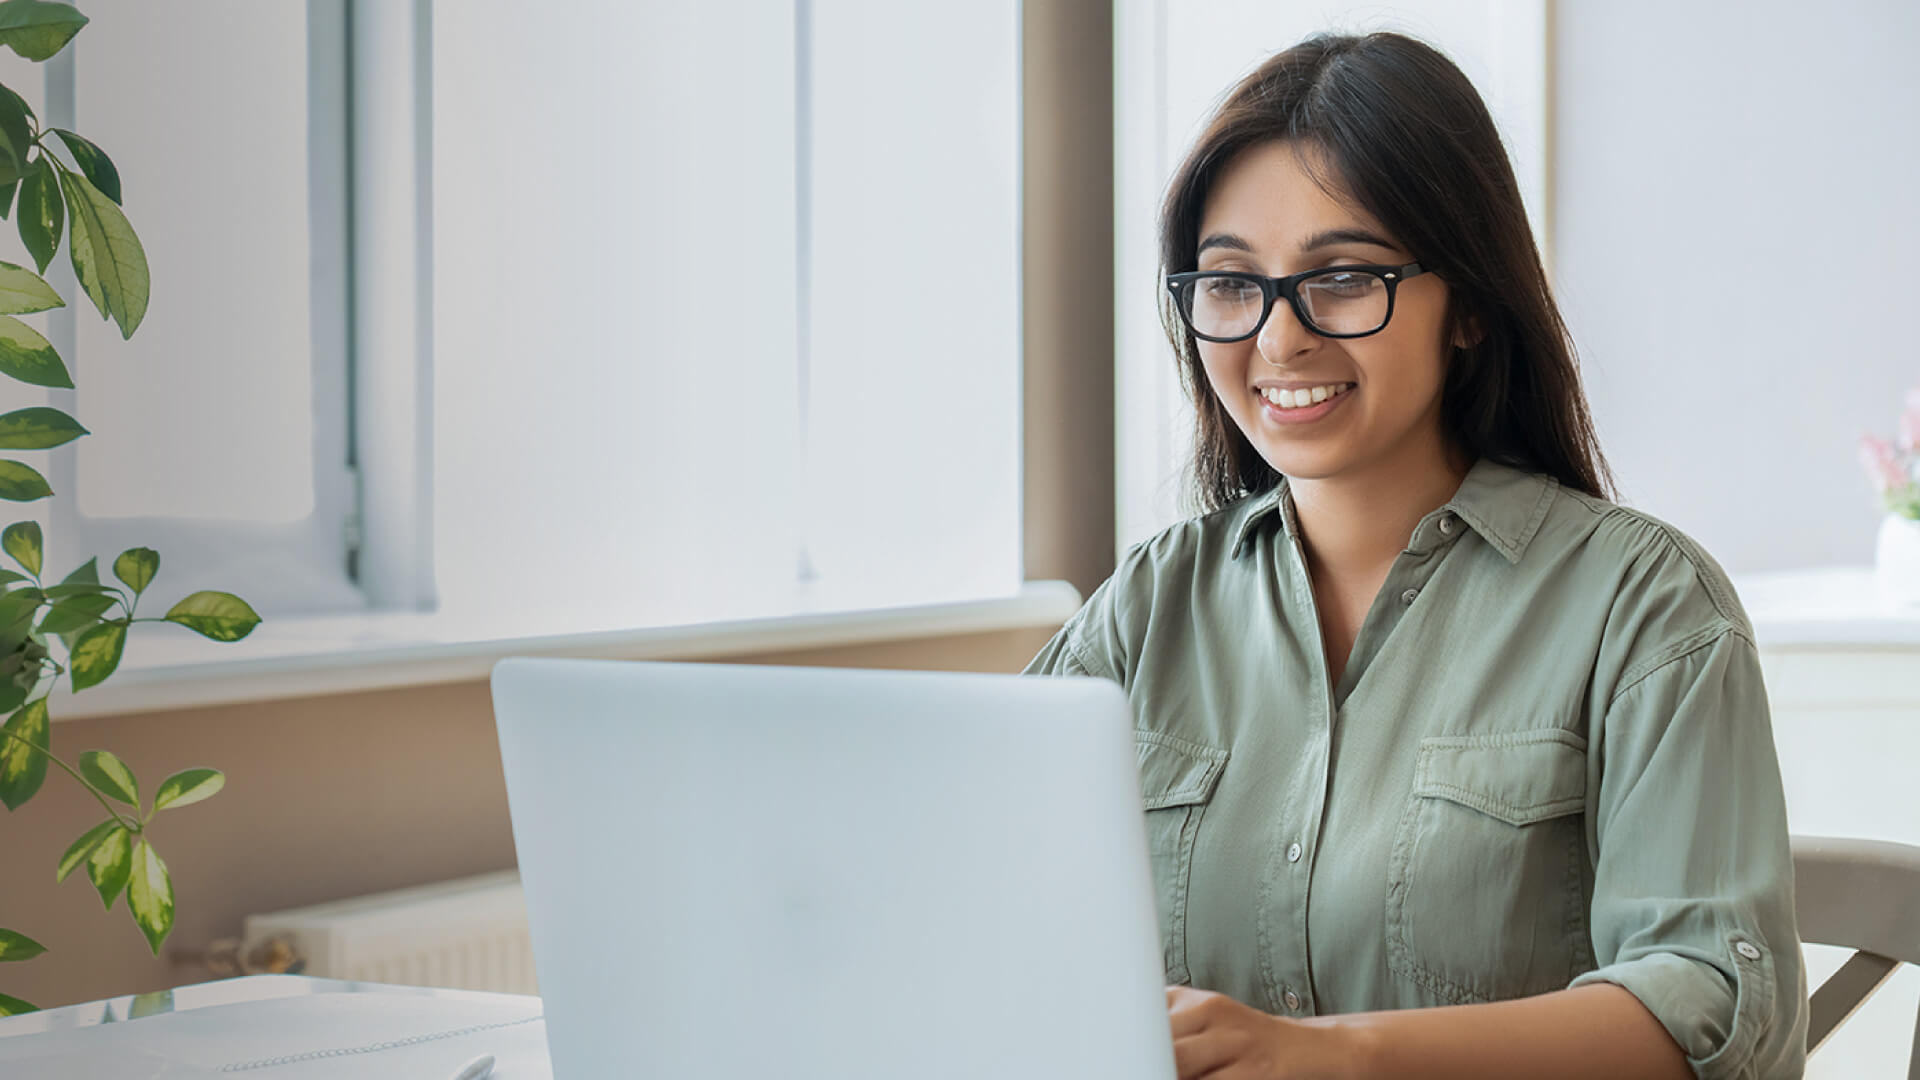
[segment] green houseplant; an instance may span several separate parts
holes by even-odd
[[[70,762],[53,753],[47,696],[63,674],[76,692],[101,683],[117,669],[133,622],[172,622],[224,643],[244,638],[261,620],[248,604],[228,592],[198,591],[177,602],[163,617],[136,617],[136,608],[159,570],[160,556],[150,547],[122,551],[110,564],[116,582],[102,582],[95,557],[50,585],[42,574],[42,530],[36,521],[20,521],[0,530],[0,548],[20,569],[0,569],[0,750],[0,803],[15,811],[39,790],[51,766],[69,776],[98,799],[106,818],[71,843],[55,868],[56,884],[83,866],[108,910],[123,893],[133,919],[156,956],[174,921],[172,880],[148,833],[155,814],[214,796],[225,783],[223,774],[211,768],[192,768],[164,778],[146,799],[132,770],[109,750],[88,750]],[[47,339],[15,316],[62,307],[65,302],[42,277],[65,238],[75,276],[96,309],[130,339],[147,310],[150,281],[144,250],[121,208],[120,176],[106,153],[74,132],[43,126],[20,95],[0,85],[0,218],[11,212],[34,269],[0,261],[0,374],[33,386],[70,390],[74,385],[65,364]],[[65,47],[89,20],[68,4],[34,0],[0,0],[0,43],[29,61],[45,61]],[[55,408],[36,406],[0,413],[0,452],[48,450],[89,434],[74,418]],[[28,503],[54,494],[42,474],[26,462],[0,457],[0,499]],[[0,962],[32,959],[46,950],[24,933],[0,927]],[[34,1005],[0,993],[0,1016],[32,1010]]]

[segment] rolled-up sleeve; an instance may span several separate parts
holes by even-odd
[[[1020,673],[1024,675],[1059,676],[1084,676],[1093,674],[1079,654],[1072,641],[1077,629],[1078,620],[1078,615],[1062,627]],[[1103,673],[1099,677],[1112,677]]]
[[[1121,630],[1129,614],[1129,592],[1137,590],[1150,568],[1146,560],[1148,546],[1145,542],[1131,546],[1122,556],[1114,574],[1105,580],[1021,672],[1025,675],[1092,676],[1126,684],[1125,672],[1129,669],[1127,635]]]
[[[1735,626],[1726,626],[1674,647],[1625,677],[1593,734],[1588,803],[1589,849],[1594,853],[1591,934],[1598,967],[1570,984],[1614,983],[1634,994],[1674,1038],[1701,1079],[1801,1077],[1804,1069],[1808,998],[1793,905],[1794,887],[1784,797],[1758,656],[1752,642]]]

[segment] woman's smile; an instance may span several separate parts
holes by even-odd
[[[1314,422],[1332,413],[1357,390],[1357,384],[1349,382],[1335,382],[1297,389],[1288,389],[1275,386],[1255,387],[1261,416],[1269,423],[1294,425]]]

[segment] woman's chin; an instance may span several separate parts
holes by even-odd
[[[1339,475],[1345,467],[1347,455],[1329,451],[1333,448],[1314,448],[1297,446],[1277,446],[1256,444],[1256,448],[1268,465],[1292,480],[1320,480]]]

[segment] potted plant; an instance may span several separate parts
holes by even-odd
[[[1893,444],[1870,434],[1863,436],[1860,447],[1861,457],[1885,510],[1876,545],[1876,575],[1882,596],[1898,606],[1920,606],[1920,387],[1909,391]]]
[[[42,529],[35,521],[19,521],[0,531],[0,547],[17,567],[0,569],[0,749],[0,803],[15,812],[39,790],[51,767],[86,788],[100,804],[105,818],[74,841],[53,869],[56,884],[83,867],[108,910],[122,894],[133,920],[156,955],[174,923],[171,877],[149,834],[156,813],[207,799],[221,790],[226,778],[214,768],[193,768],[173,774],[145,793],[131,768],[107,749],[87,750],[71,761],[54,753],[47,697],[63,674],[77,693],[110,677],[121,660],[129,627],[136,622],[171,622],[223,643],[243,639],[261,620],[250,606],[229,592],[197,591],[176,603],[162,616],[136,616],[137,606],[159,572],[160,555],[146,546],[123,551],[111,562],[112,581],[103,581],[96,557],[52,583],[43,571]],[[129,339],[147,311],[150,282],[144,249],[121,208],[121,178],[107,153],[75,132],[43,126],[20,95],[0,85],[0,218],[11,212],[33,268],[0,261],[0,374],[31,386],[71,389],[74,383],[52,344],[17,316],[64,306],[65,302],[42,276],[65,238],[77,281],[97,310]],[[61,51],[90,20],[71,6],[43,0],[0,1],[0,44],[31,61],[44,61]],[[89,434],[74,418],[55,408],[35,406],[0,413],[0,454],[48,450]],[[0,458],[0,499],[29,503],[54,494],[39,469],[9,456]],[[29,960],[46,950],[25,933],[0,927],[0,962]],[[0,1016],[32,1010],[35,1006],[0,992]],[[7,878],[20,881],[24,868],[7,867]]]

